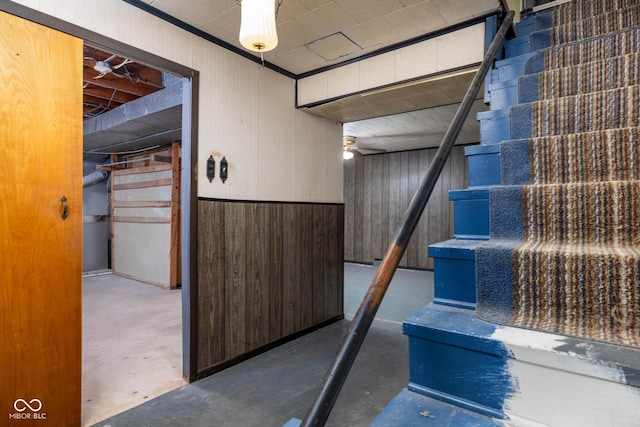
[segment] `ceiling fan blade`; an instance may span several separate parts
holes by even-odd
[[[353,149],[359,150],[375,152],[387,152],[387,150],[383,149],[372,148],[366,147],[359,147],[357,146]]]

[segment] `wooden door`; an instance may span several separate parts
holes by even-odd
[[[82,161],[82,41],[0,11],[0,311],[0,425],[74,426],[80,424],[81,394],[81,347]],[[65,202],[68,217],[62,219]]]

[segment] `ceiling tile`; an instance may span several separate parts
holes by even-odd
[[[357,0],[336,0],[336,3],[352,16],[359,22],[362,23],[393,12],[404,7],[399,0],[371,0],[367,1]]]
[[[310,11],[309,7],[308,7],[300,0],[283,0],[283,1],[278,10],[278,14],[276,18],[276,23],[279,27],[280,24],[296,18],[297,16],[301,15]]]
[[[309,43],[306,47],[326,60],[331,61],[361,50],[362,49],[343,34],[339,32]]]
[[[282,52],[308,44],[317,39],[317,35],[312,31],[307,28],[297,20],[289,20],[277,26],[277,30],[279,42],[277,49],[282,49]]]
[[[298,0],[302,3],[308,8],[311,10],[318,8],[328,3],[333,3],[333,0]]]
[[[448,25],[453,25],[471,19],[475,17],[484,15],[500,8],[500,0],[432,0],[432,2],[436,7],[443,18]]]
[[[384,18],[401,36],[409,37],[427,33],[445,27],[445,22],[435,6],[431,1],[428,1],[419,3],[384,16]]]
[[[319,38],[341,31],[344,28],[349,28],[359,24],[355,19],[334,2],[331,2],[298,17],[297,20],[317,34]]]
[[[151,5],[171,15],[196,27],[198,27],[217,16],[231,9],[237,9],[237,15],[240,16],[240,8],[235,2],[235,0],[214,1],[208,0],[155,0]]]
[[[319,68],[327,64],[324,59],[303,46],[298,48],[286,51],[276,55],[278,65],[291,72],[296,73],[301,73],[310,69]]]
[[[382,18],[376,18],[364,23],[351,28],[345,31],[349,38],[363,48],[369,48],[395,41],[396,41],[399,36],[397,32]]]

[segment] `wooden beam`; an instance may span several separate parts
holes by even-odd
[[[152,158],[153,161],[158,162],[171,163],[173,158],[172,156],[161,155],[159,154],[154,154]]]
[[[119,176],[124,175],[145,173],[161,171],[166,170],[171,170],[173,166],[169,165],[153,165],[155,166],[142,167],[127,169],[119,170],[116,172],[114,172],[114,175]],[[130,163],[140,161],[140,159],[133,159],[126,162],[121,163]],[[108,164],[103,166],[109,166]]]
[[[181,268],[180,257],[181,238],[180,233],[181,229],[180,210],[180,146],[178,142],[173,142],[171,149],[172,168],[171,203],[170,260],[170,280],[169,284],[171,289],[176,289],[180,281],[180,276]]]
[[[120,78],[110,73],[99,79],[94,79],[99,73],[89,66],[85,66],[83,69],[83,79],[88,82],[94,82],[104,87],[109,87],[117,90],[123,92],[136,95],[139,97],[148,95],[161,89],[163,87],[158,87],[155,85],[150,85],[145,82],[131,82],[127,77]]]
[[[138,96],[121,91],[119,91],[113,88],[98,86],[99,81],[93,81],[93,79],[83,91],[85,101],[95,99],[105,101],[114,100],[112,101],[121,104],[129,102],[139,98]]]
[[[146,181],[128,183],[118,184],[114,184],[113,190],[122,190],[129,189],[146,188],[151,187],[166,186],[171,185],[171,178],[167,179],[161,179]]]

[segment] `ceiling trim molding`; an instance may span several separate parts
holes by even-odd
[[[262,62],[260,58],[250,53],[197,28],[140,0],[121,0],[127,3],[159,18],[188,32],[239,55],[256,63],[290,78],[297,79],[297,75],[289,71],[275,65],[267,61]]]

